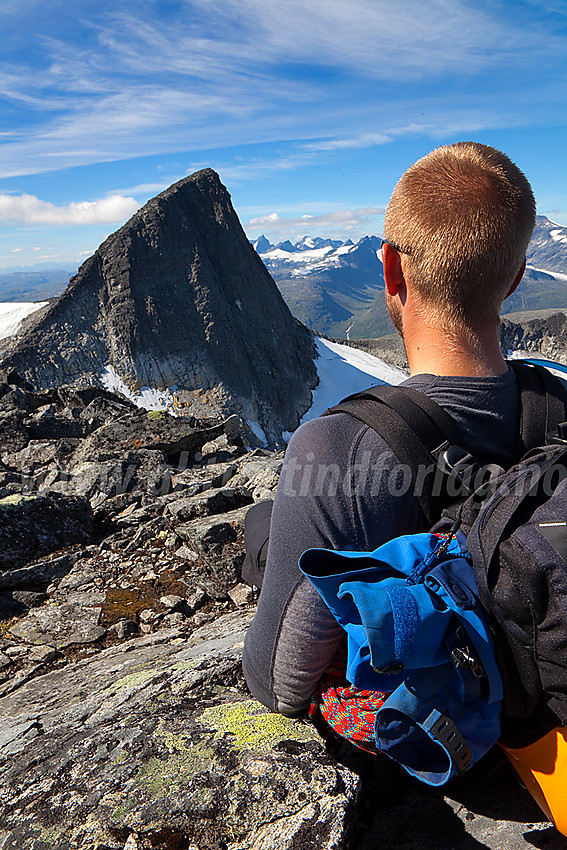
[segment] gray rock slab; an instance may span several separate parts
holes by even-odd
[[[51,582],[69,572],[73,563],[73,557],[66,554],[61,556],[42,559],[31,565],[8,571],[0,574],[0,589],[36,586],[46,586]]]
[[[212,514],[224,514],[240,506],[250,500],[239,499],[232,489],[226,487],[206,490],[207,491],[187,497],[180,498],[168,504],[166,512],[171,515],[176,522],[187,521]]]
[[[77,602],[47,605],[33,610],[10,628],[11,634],[31,644],[46,645],[59,649],[75,644],[82,644],[95,642],[105,634],[106,630],[98,625],[102,607],[93,607]]]
[[[238,850],[267,847],[283,850],[314,846],[327,850],[339,850],[343,845],[347,810],[355,798],[358,778],[347,769],[331,760],[312,726],[269,713],[236,685],[244,634],[251,618],[250,612],[236,612],[202,628],[186,641],[175,631],[161,632],[129,642],[26,683],[18,691],[0,700],[0,776],[4,789],[0,814],[0,847],[4,850],[123,848],[127,846],[223,848]]]
[[[148,634],[28,681],[0,700],[0,849],[5,850],[138,850],[184,848],[203,850],[367,850],[390,848],[397,850],[522,850],[566,848],[567,842],[546,821],[528,795],[499,762],[482,762],[462,779],[440,790],[423,787],[385,758],[365,755],[345,744],[324,744],[310,725],[269,713],[247,694],[240,677],[240,653],[252,612],[237,610],[183,638],[176,629]]]

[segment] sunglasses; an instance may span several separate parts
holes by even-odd
[[[411,255],[411,249],[405,249],[401,247],[396,243],[390,240],[384,240],[383,238],[381,248],[385,244],[389,244],[393,248],[400,253],[407,255]]]

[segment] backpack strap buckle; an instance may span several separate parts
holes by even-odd
[[[477,474],[480,468],[478,464],[472,455],[464,449],[457,445],[451,445],[438,455],[438,464],[440,469],[448,478],[451,483],[450,492],[463,494],[463,488],[466,494],[472,493],[471,483]]]
[[[421,726],[429,735],[440,743],[446,751],[457,768],[459,774],[464,773],[472,763],[472,753],[467,743],[455,725],[451,718],[435,709]]]
[[[548,437],[547,442],[551,444],[557,444],[562,445],[567,444],[567,422],[563,422],[558,424],[557,429],[557,433],[550,437]]]

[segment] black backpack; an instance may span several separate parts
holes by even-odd
[[[407,387],[378,386],[349,397],[323,414],[346,413],[370,426],[387,442],[399,460],[410,468],[422,514],[422,527],[413,530],[464,531],[479,589],[480,599],[494,638],[496,655],[504,686],[502,732],[504,741],[517,747],[529,744],[553,728],[567,724],[567,388],[546,369],[511,360],[520,387],[521,418],[516,455],[518,463],[507,471],[491,466],[480,467],[461,446],[462,439],[455,421],[427,395]]]

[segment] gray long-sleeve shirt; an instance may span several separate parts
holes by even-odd
[[[256,615],[246,638],[243,660],[245,677],[252,694],[266,706],[292,717],[304,710],[323,672],[332,661],[344,633],[314,589],[297,567],[298,557],[310,547],[371,551],[393,537],[422,530],[419,507],[403,468],[384,440],[373,430],[344,413],[311,420],[296,431],[288,447],[273,510],[266,572]],[[428,394],[453,417],[462,432],[463,446],[481,463],[493,462],[506,466],[516,457],[519,416],[519,394],[515,374],[510,369],[505,375],[480,378],[415,375],[404,383]]]

